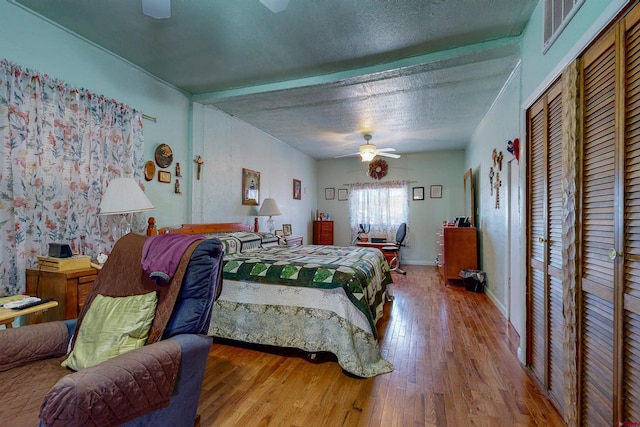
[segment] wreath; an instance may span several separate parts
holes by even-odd
[[[387,175],[388,171],[388,165],[385,160],[379,159],[380,160],[375,160],[369,163],[368,175],[372,178],[380,180],[382,178]]]

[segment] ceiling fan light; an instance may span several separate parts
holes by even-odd
[[[153,18],[158,19],[166,19],[171,17],[171,0],[142,0],[142,10],[144,14]]]
[[[376,156],[377,152],[375,145],[369,144],[364,144],[360,146],[360,150],[359,153],[361,156],[362,162],[368,162],[370,161]]]

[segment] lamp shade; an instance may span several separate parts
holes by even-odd
[[[117,178],[110,181],[100,203],[98,215],[107,215],[122,214],[145,211],[154,209],[154,207],[135,180],[131,178]]]
[[[280,210],[273,198],[266,198],[263,202],[258,214],[260,216],[275,216],[282,215]]]

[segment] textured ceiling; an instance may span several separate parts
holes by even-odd
[[[316,158],[327,158],[356,151],[365,132],[373,133],[372,142],[380,147],[394,147],[401,153],[465,147],[475,129],[519,61],[518,39],[538,0],[291,0],[285,11],[274,14],[257,0],[214,1],[210,0],[172,0],[172,17],[162,21],[143,16],[140,0],[14,0],[20,5],[122,57],[161,79],[193,95],[193,100],[217,107]]]

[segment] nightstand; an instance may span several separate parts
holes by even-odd
[[[283,238],[284,244],[289,246],[293,246],[302,245],[303,243],[303,236],[297,236],[291,235]]]

